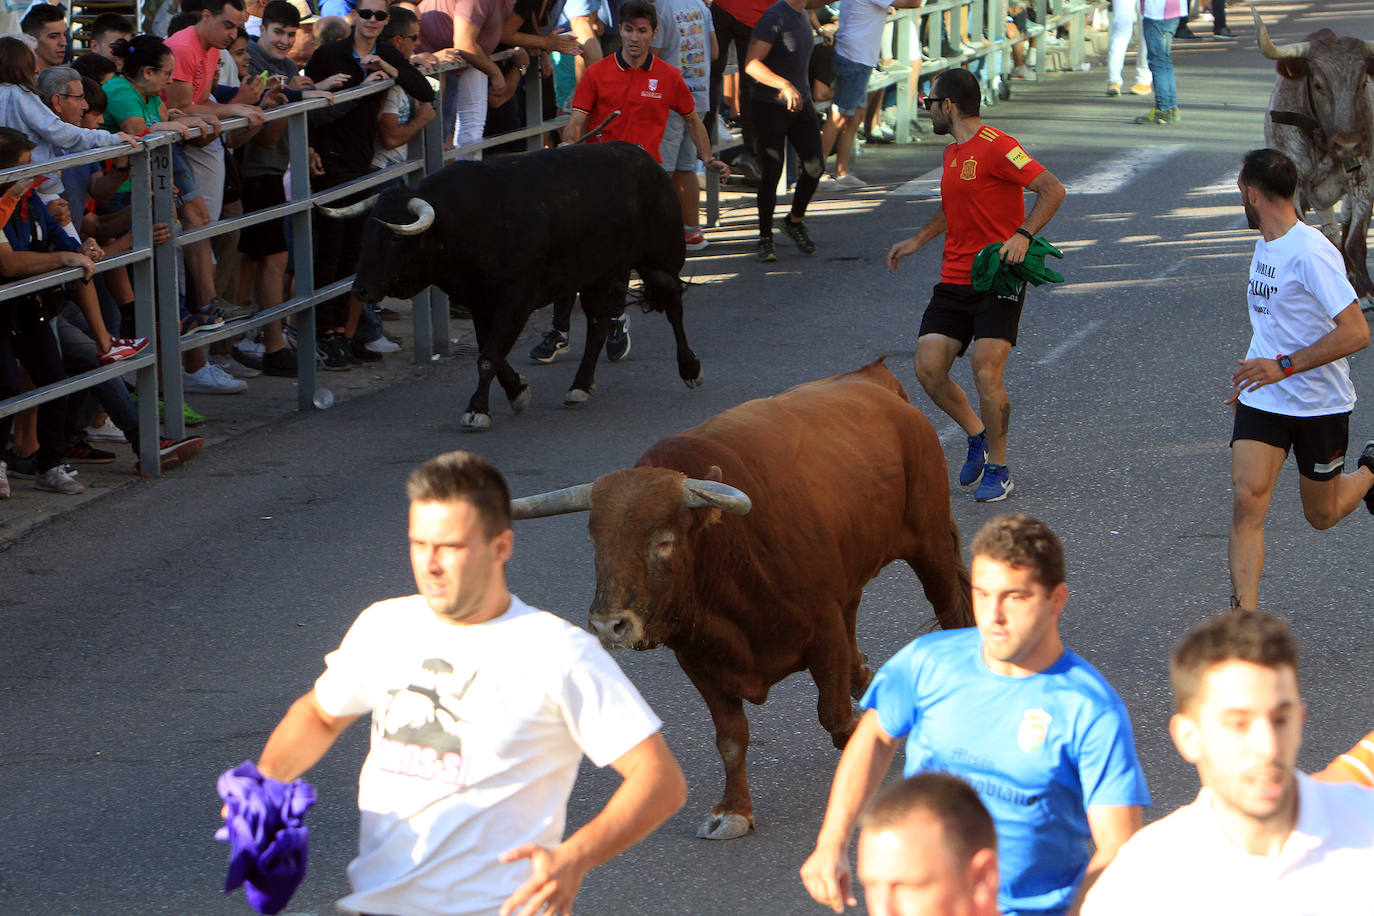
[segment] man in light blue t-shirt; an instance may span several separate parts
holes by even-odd
[[[950,771],[973,786],[995,821],[1002,878],[998,904],[1006,915],[1069,913],[1126,840],[1141,827],[1141,807],[1151,800],[1136,754],[1129,717],[1119,696],[1095,668],[1063,645],[1057,626],[1068,597],[1061,544],[1048,526],[1025,514],[1010,514],[993,518],[973,540],[972,595],[977,628],[937,632],[915,639],[879,670],[860,703],[866,709],[839,763],[816,848],[801,870],[803,880],[812,897],[838,912],[855,901],[847,849],[858,816],[881,783],[900,744],[906,747],[906,776],[925,771]]]

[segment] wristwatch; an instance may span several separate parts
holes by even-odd
[[[1279,367],[1286,378],[1294,374],[1295,369],[1292,363],[1291,356],[1280,354],[1276,358]]]

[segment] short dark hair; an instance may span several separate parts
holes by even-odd
[[[1297,185],[1297,169],[1288,156],[1278,150],[1267,148],[1252,150],[1244,156],[1239,176],[1239,184],[1255,188],[1272,200],[1285,200],[1293,198]]]
[[[89,28],[88,32],[91,42],[94,42],[107,33],[114,32],[124,35],[133,35],[135,31],[133,25],[129,19],[117,13],[106,12],[98,15]]]
[[[21,31],[32,36],[37,36],[47,24],[62,21],[65,25],[66,15],[62,7],[46,3],[41,3],[31,8],[21,21]]]
[[[975,791],[959,777],[944,772],[923,772],[907,778],[883,791],[862,815],[859,824],[861,830],[881,830],[896,827],[916,812],[926,812],[940,823],[943,834],[943,845],[955,862],[965,866],[978,851],[985,849],[997,850],[997,837],[993,820]]]
[[[480,456],[464,451],[452,451],[432,458],[413,471],[407,482],[407,496],[411,502],[452,502],[461,500],[472,503],[489,538],[511,528],[511,515],[509,490],[502,476],[496,468]]]
[[[300,26],[300,12],[295,6],[286,0],[270,0],[263,8],[261,16],[263,31],[269,23],[275,23],[285,27],[296,28]]]
[[[204,0],[200,3],[199,8],[202,12],[208,11],[214,16],[220,15],[226,5],[231,6],[241,12],[245,11],[243,0]]]
[[[1285,622],[1271,615],[1254,611],[1237,609],[1213,617],[1193,627],[1175,647],[1170,663],[1170,673],[1177,711],[1183,712],[1197,699],[1204,674],[1214,666],[1231,661],[1240,661],[1272,669],[1288,667],[1296,673],[1298,669],[1298,648],[1296,640]]]
[[[950,99],[960,113],[966,117],[976,117],[980,114],[982,91],[977,79],[972,73],[961,68],[947,69],[937,77],[931,91],[939,97]]]
[[[997,516],[987,522],[970,543],[972,557],[984,556],[1012,567],[1028,567],[1034,571],[1034,579],[1050,591],[1065,581],[1065,566],[1062,546],[1056,535],[1046,524],[1025,513],[1011,513]]]
[[[379,36],[379,40],[388,40],[408,33],[411,28],[419,21],[417,16],[411,10],[393,5],[389,9],[390,14],[385,26]]]
[[[184,11],[172,17],[169,22],[168,27],[168,37],[193,26],[201,20],[201,16],[199,12],[194,12]]]
[[[83,76],[82,81],[85,98],[89,110],[103,115],[107,107],[107,96],[98,80]]]
[[[88,53],[80,56],[71,64],[72,68],[84,77],[88,77],[100,83],[117,72],[117,66],[113,60],[97,53]]]
[[[34,148],[36,144],[22,132],[10,127],[0,127],[0,169],[8,169],[18,165],[21,154]]]
[[[650,23],[652,29],[656,30],[658,26],[658,17],[653,4],[647,0],[627,0],[618,7],[618,21],[622,23],[637,19],[647,19]]]

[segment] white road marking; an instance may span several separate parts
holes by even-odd
[[[1186,146],[1179,144],[1168,144],[1158,146],[1142,147],[1115,158],[1093,171],[1066,184],[1066,193],[1074,195],[1106,195],[1120,191],[1137,178],[1140,173],[1157,167],[1182,152]]]
[[[893,196],[921,197],[930,196],[938,196],[942,167],[936,167],[928,172],[897,187],[889,193]]]
[[[1101,318],[1090,322],[1068,338],[1060,343],[1037,361],[1035,365],[1040,366],[1051,365],[1056,362],[1072,349],[1080,343],[1105,325],[1106,321]]]

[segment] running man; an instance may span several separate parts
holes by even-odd
[[[925,101],[935,133],[954,137],[944,154],[940,209],[916,235],[894,245],[887,254],[889,271],[896,270],[900,261],[944,233],[945,239],[941,276],[921,322],[915,360],[916,374],[928,396],[968,434],[968,453],[958,479],[962,487],[980,483],[974,497],[981,502],[1004,500],[1014,487],[1006,464],[1010,403],[1003,381],[1004,368],[1017,332],[1025,291],[1013,299],[971,287],[971,267],[977,252],[991,243],[1002,242],[1001,258],[1009,264],[1023,263],[1030,240],[1047,225],[1066,196],[1062,184],[1007,134],[982,124],[980,118],[981,90],[975,77],[964,69],[942,72]],[[974,412],[963,389],[948,375],[955,359],[967,350],[972,340],[971,366],[979,398],[979,412]],[[1029,215],[1024,212],[1024,189],[1036,193],[1036,201]]]
[[[1235,410],[1232,442],[1233,511],[1228,554],[1233,607],[1255,610],[1265,556],[1263,524],[1281,468],[1291,447],[1295,454],[1303,513],[1313,529],[1327,530],[1352,512],[1362,502],[1374,514],[1374,440],[1367,444],[1352,473],[1343,473],[1350,415],[1357,400],[1345,357],[1369,346],[1370,331],[1345,272],[1342,257],[1320,231],[1300,221],[1293,202],[1298,172],[1282,152],[1261,148],[1245,155],[1238,182],[1249,227],[1260,232],[1251,265],[1247,296],[1252,332],[1249,350],[1232,377],[1233,392],[1226,400]]]

